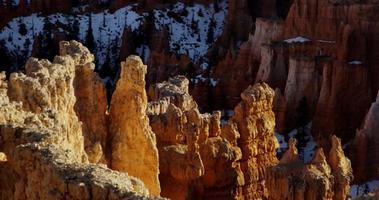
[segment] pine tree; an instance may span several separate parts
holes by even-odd
[[[218,0],[215,0],[214,3],[214,7],[215,13],[219,12],[220,10],[220,8]]]
[[[52,30],[53,29],[53,25],[48,18],[49,17],[45,17],[43,21],[44,22],[43,31],[41,37],[42,38],[41,43],[40,57],[50,59],[54,58],[52,57],[57,54],[57,49],[55,49]]]
[[[72,39],[77,40],[79,39],[80,29],[80,25],[79,21],[77,17],[75,17],[74,21],[71,28],[73,30],[70,32],[71,36]]]
[[[8,75],[10,71],[11,62],[11,59],[10,59],[8,51],[5,45],[5,41],[4,40],[0,40],[0,61],[1,59],[0,66],[0,71],[5,71]]]
[[[23,52],[22,52],[25,59],[29,57],[30,49],[31,42],[29,38],[28,37],[25,41],[24,46]]]
[[[95,49],[95,45],[93,33],[92,24],[92,14],[89,14],[89,21],[87,34],[85,40],[85,45],[90,51],[94,51]]]
[[[12,9],[16,9],[18,6],[18,4],[16,0],[10,0],[10,6]]]
[[[214,17],[213,15],[209,24],[207,36],[206,42],[208,43],[206,44],[210,44],[214,42],[214,31],[216,24]]]
[[[297,133],[295,137],[296,138],[298,143],[297,144],[299,151],[300,156],[301,154],[302,159],[304,159],[303,154],[304,148],[308,142],[306,130],[306,126],[310,119],[308,107],[307,98],[305,97],[303,97],[300,101],[296,109],[296,121]]]
[[[25,23],[24,23],[20,21],[19,24],[19,33],[23,36],[25,36],[26,35],[28,30],[27,29]]]

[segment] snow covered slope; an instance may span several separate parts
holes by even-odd
[[[118,59],[121,42],[121,38],[124,30],[129,29],[137,33],[141,26],[148,19],[148,13],[137,13],[138,4],[132,4],[124,7],[112,13],[108,10],[99,13],[77,14],[65,14],[59,13],[47,16],[36,13],[29,16],[15,18],[0,30],[0,45],[4,46],[12,57],[23,58],[25,59],[31,55],[33,44],[36,36],[47,33],[44,30],[49,22],[49,31],[69,35],[74,33],[76,38],[85,44],[89,31],[93,34],[94,52],[98,66],[103,66],[107,56],[111,57],[113,61]],[[198,4],[188,6],[179,2],[165,9],[153,11],[153,18],[156,31],[165,27],[169,29],[169,42],[171,51],[178,54],[188,54],[191,59],[195,62],[204,55],[212,44],[222,33],[223,25],[227,11],[227,0],[222,0],[216,5],[212,4],[207,6]],[[136,49],[137,53],[142,52],[146,52],[150,47],[144,46],[144,51]],[[17,63],[12,63],[12,65],[17,65]]]

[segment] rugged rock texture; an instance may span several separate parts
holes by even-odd
[[[23,111],[39,114],[46,112],[52,112],[53,116],[57,111],[56,116],[57,124],[54,124],[57,132],[67,136],[62,138],[62,143],[67,143],[75,154],[72,154],[77,158],[74,158],[83,162],[88,162],[86,153],[84,151],[82,130],[81,129],[81,125],[75,113],[74,106],[76,99],[74,93],[73,81],[75,76],[75,64],[73,59],[69,56],[59,56],[55,58],[53,63],[51,63],[47,60],[39,60],[35,58],[29,59],[25,67],[26,73],[14,73],[10,75],[8,83],[8,89],[7,91],[10,101],[21,102],[22,108]]]
[[[274,114],[272,110],[272,106],[274,96],[274,92],[268,85],[263,83],[264,84],[257,84],[254,86],[249,86],[241,95],[242,100],[236,107],[234,111],[235,113],[230,122],[235,124],[239,133],[240,137],[237,141],[238,146],[242,149],[241,169],[244,175],[245,182],[242,188],[242,193],[245,199],[259,199],[267,196],[266,190],[264,182],[266,168],[270,167],[276,164],[278,161],[276,157],[276,150],[279,146],[276,137],[274,136],[275,118]]]
[[[251,40],[251,50],[250,52],[254,58],[259,59],[260,59],[261,53],[261,47],[262,45],[267,44],[278,39],[282,35],[283,31],[283,21],[278,19],[276,20],[268,18],[257,18],[255,24],[255,30],[254,35],[250,36],[249,40]]]
[[[166,82],[160,83],[150,87],[149,92],[150,101],[148,111],[152,128],[157,135],[158,146],[160,158],[160,179],[162,190],[162,196],[168,197],[172,199],[191,199],[195,198],[214,199],[230,199],[237,195],[234,190],[239,183],[242,177],[237,161],[241,158],[241,150],[237,147],[221,137],[221,131],[220,124],[221,112],[216,112],[212,114],[200,114],[197,104],[188,93],[188,86],[189,82],[183,75],[170,79]]]
[[[289,148],[285,153],[280,161],[279,165],[269,168],[266,177],[266,184],[268,189],[269,199],[295,199],[299,200],[306,199],[325,199],[342,200],[346,199],[349,191],[349,185],[352,178],[352,171],[350,161],[344,156],[340,142],[340,141],[337,137],[333,136],[331,140],[333,144],[327,159],[322,148],[317,149],[311,162],[306,164],[303,163],[299,160],[296,147],[296,140],[290,139]]]
[[[101,162],[106,164],[109,158],[105,159],[105,153],[107,142],[108,132],[107,117],[106,113],[108,108],[105,88],[100,78],[94,71],[95,67],[93,63],[94,59],[93,55],[83,46],[79,43],[74,41],[69,42],[60,42],[60,55],[64,56],[67,55],[71,56],[74,60],[75,64],[75,74],[74,85],[76,101],[75,106],[75,110],[79,119],[82,123],[82,130],[84,138],[85,149],[91,163],[96,163]]]
[[[52,63],[46,60],[30,59],[25,67],[26,73],[13,73],[7,82],[4,72],[1,74],[0,85],[0,150],[6,158],[0,162],[1,180],[0,188],[3,199],[87,199],[91,198],[100,199],[148,199],[149,191],[141,181],[124,173],[116,172],[98,165],[88,164],[87,155],[84,150],[84,138],[82,132],[82,128],[74,109],[76,101],[74,83],[76,68],[81,61],[87,61],[92,56],[86,57],[88,51],[72,54],[71,48],[62,48],[62,56],[57,56]],[[62,43],[63,47],[73,46],[82,47],[73,41],[72,43]]]
[[[359,183],[365,181],[372,179],[378,178],[379,161],[376,155],[379,150],[378,144],[379,119],[379,92],[378,96],[375,102],[371,104],[371,108],[366,115],[363,125],[357,132],[353,142],[352,141],[351,149],[349,153],[352,163],[354,174],[354,181]]]
[[[337,137],[334,134],[331,138],[331,148],[329,153],[328,162],[330,166],[332,171],[332,175],[334,176],[334,194],[333,198],[338,200],[342,200],[347,198],[347,194],[349,193],[350,183],[351,183],[353,178],[352,169],[350,161],[345,155],[341,145],[341,140]]]
[[[121,71],[120,78],[117,83],[116,89],[112,96],[110,108],[110,127],[112,156],[111,163],[111,168],[120,171],[127,172],[133,176],[140,178],[145,184],[152,196],[159,196],[160,192],[160,187],[158,177],[159,172],[158,157],[158,152],[156,146],[156,138],[149,125],[149,120],[146,114],[147,104],[147,97],[145,89],[145,75],[147,71],[147,66],[143,64],[140,58],[136,56],[129,56],[126,61],[121,63]]]
[[[272,104],[274,92],[265,84],[258,84],[245,90],[241,95],[243,100],[235,109],[236,115],[221,128],[221,112],[215,112],[211,114],[200,114],[197,105],[188,93],[188,80],[180,76],[171,79],[167,82],[158,84],[149,88],[149,97],[153,100],[149,104],[148,112],[150,116],[152,128],[157,135],[158,147],[160,155],[160,167],[161,171],[160,180],[162,188],[162,196],[174,199],[196,198],[211,199],[230,199],[234,198],[245,199],[260,198],[264,197],[264,176],[265,168],[273,165],[277,162],[275,152],[278,145],[273,133],[274,125],[274,115],[272,111]],[[171,185],[177,185],[174,190]]]

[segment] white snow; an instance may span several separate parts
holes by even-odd
[[[285,137],[282,135],[278,133],[275,133],[275,135],[278,141],[279,145],[279,149],[276,151],[279,153],[285,152],[285,149],[286,151],[288,147],[288,143],[285,141]]]
[[[379,180],[373,180],[362,184],[356,185],[351,185],[350,190],[350,195],[351,197],[355,197],[370,193],[370,192],[374,192],[375,190],[379,188]]]
[[[118,58],[119,50],[124,29],[128,29],[137,33],[148,14],[144,13],[139,14],[135,10],[138,4],[133,4],[119,9],[112,13],[107,9],[102,12],[86,14],[79,14],[89,6],[85,5],[73,8],[73,14],[64,14],[58,13],[47,16],[42,16],[39,12],[29,16],[14,18],[5,26],[0,31],[0,41],[4,39],[5,45],[12,57],[17,57],[26,58],[30,56],[34,40],[36,36],[42,34],[45,21],[52,23],[52,32],[58,31],[67,33],[72,32],[67,28],[78,24],[78,38],[81,42],[85,42],[88,33],[90,16],[95,48],[93,52],[95,55],[97,65],[101,67],[104,63],[107,57],[113,58]],[[170,8],[153,10],[155,29],[160,30],[167,26],[169,33],[169,45],[172,52],[179,54],[187,54],[194,63],[205,55],[212,44],[222,33],[224,23],[228,8],[227,0],[220,0],[218,4],[218,11],[215,10],[215,4],[206,5],[196,4],[186,6],[182,3],[178,2]],[[136,49],[146,61],[150,53],[149,46],[145,45]],[[27,31],[25,35],[20,34],[19,28],[24,23]],[[208,39],[209,32],[213,32],[213,37]],[[204,70],[210,66],[202,65]],[[116,62],[112,58],[110,62]],[[115,63],[109,63],[113,67]],[[213,22],[212,29],[209,28]],[[213,80],[211,84],[216,84]]]
[[[206,70],[209,68],[209,64],[207,63],[203,63],[200,65],[201,69]]]
[[[5,46],[8,50],[11,55],[16,57],[20,55],[29,57],[30,56],[34,39],[34,35],[40,33],[43,28],[43,18],[35,14],[33,14],[27,17],[16,18],[11,21],[5,26],[1,29],[0,34],[0,40],[4,40]],[[22,35],[19,31],[20,26],[22,26],[24,25],[27,31],[26,35]]]
[[[150,55],[150,48],[146,45],[143,45],[139,46],[136,50],[137,54],[140,55],[143,60],[144,63],[147,63],[148,59]]]
[[[348,64],[353,65],[359,65],[363,64],[363,62],[358,60],[355,60],[348,62]]]
[[[327,43],[332,44],[336,43],[336,41],[330,40],[318,40],[318,42],[323,43]]]
[[[306,142],[304,146],[300,147],[298,147],[298,151],[300,156],[305,163],[308,163],[313,157],[315,151],[317,147],[317,145],[312,135],[311,134],[311,129],[312,123],[310,122],[304,127],[305,136],[304,134],[303,138]],[[279,153],[284,152],[288,149],[288,144],[283,135],[279,133],[275,133],[276,136],[280,145],[279,149],[278,150]],[[294,129],[287,135],[291,138],[296,138],[296,137],[298,133],[298,129]],[[298,143],[299,145],[299,140]]]
[[[172,9],[158,10],[154,10],[155,24],[155,29],[160,30],[166,26],[168,29],[170,38],[169,43],[171,51],[181,54],[186,54],[194,61],[196,61],[206,54],[210,46],[206,41],[214,41],[222,34],[224,21],[227,11],[227,0],[222,0],[219,4],[220,9],[217,13],[214,8],[214,3],[207,6],[196,4],[192,6],[185,6],[183,3],[179,2],[174,5]],[[208,39],[209,31],[213,31],[213,38]],[[215,27],[210,27],[212,19]]]
[[[203,77],[203,76],[201,73],[199,76],[198,74],[195,78],[191,79],[191,83],[192,82],[195,84],[197,84],[201,82],[207,82],[213,87],[215,87],[218,83],[218,81],[217,80],[213,78],[209,78]]]
[[[283,41],[290,44],[293,43],[301,43],[310,42],[311,40],[305,37],[301,36],[296,36],[298,37],[290,38]]]
[[[71,15],[58,13],[44,17],[39,14],[33,14],[29,16],[14,18],[4,27],[0,31],[0,40],[5,40],[5,45],[11,55],[16,57],[19,56],[29,57],[31,53],[34,37],[42,33],[45,21],[48,21],[53,24],[55,30],[62,32],[62,27],[56,27],[59,25],[72,25],[76,19],[78,20],[79,28],[79,33],[78,38],[84,42],[88,32],[90,15],[92,19],[92,33],[94,37],[94,42],[96,46],[94,53],[99,65],[102,66],[108,53],[110,57],[117,58],[119,51],[111,51],[111,48],[120,47],[122,34],[125,28],[129,28],[133,31],[136,31],[144,20],[142,16],[133,11],[133,6],[127,6],[111,13],[107,10],[99,13],[93,13],[89,15],[75,15],[75,17]],[[25,35],[19,34],[19,27],[24,23],[27,31]],[[29,44],[25,41],[29,40]]]
[[[211,86],[215,87],[217,85],[218,81],[213,78],[210,78],[210,82]]]

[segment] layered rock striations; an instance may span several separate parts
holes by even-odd
[[[258,73],[261,81],[266,74],[263,68],[259,72],[261,56],[261,51],[262,47],[274,40],[276,40],[281,36],[283,27],[282,26],[282,21],[261,18],[257,18],[256,27],[254,34],[249,36],[248,41],[242,43],[238,51],[232,47],[225,53],[225,57],[222,59],[213,67],[211,77],[217,80],[219,80],[216,86],[212,90],[214,94],[213,100],[215,104],[222,108],[233,108],[240,100],[240,95],[243,91],[243,89],[248,87],[250,84],[254,84]],[[281,73],[283,69],[281,65],[277,70],[279,72],[271,72],[274,73]]]
[[[310,120],[315,110],[317,104],[320,91],[322,76],[316,59],[309,57],[291,57],[289,60],[289,67],[287,79],[283,96],[284,100],[284,105],[275,105],[278,106],[284,107],[284,110],[276,110],[277,115],[282,117],[281,118],[277,118],[280,125],[285,124],[284,127],[292,128],[301,126],[300,121],[305,120]],[[308,118],[309,119],[303,119],[301,118]]]
[[[77,64],[81,64],[77,60],[89,61],[83,56],[89,51],[72,53],[67,46],[79,46],[76,42],[62,43],[62,56],[56,56],[53,62],[30,58],[25,67],[25,73],[12,73],[7,81],[4,74],[1,74],[0,87],[0,98],[1,102],[0,115],[0,150],[7,159],[1,161],[0,168],[2,174],[0,188],[3,199],[87,199],[91,198],[102,199],[148,199],[149,191],[143,182],[125,173],[116,172],[99,165],[89,164],[84,145],[84,137],[81,125],[75,112],[75,106],[76,100],[74,82]]]
[[[369,82],[369,73],[367,67],[360,65],[351,65],[337,61],[333,62],[325,63],[323,70],[323,76],[319,99],[317,105],[315,114],[313,120],[313,125],[312,130],[313,134],[318,140],[319,144],[326,149],[330,149],[330,144],[328,140],[329,136],[334,133],[343,139],[345,142],[353,139],[355,131],[360,125],[369,107],[371,100],[371,88]]]
[[[377,35],[379,29],[375,19],[377,15],[378,4],[372,1],[359,2],[349,1],[329,1],[325,0],[305,1],[294,1],[294,2],[284,23],[284,28],[283,39],[288,42],[291,42],[290,55],[314,57],[319,58],[328,58],[329,61],[321,63],[321,67],[323,74],[319,100],[312,110],[316,110],[313,120],[313,135],[318,138],[320,145],[327,149],[331,148],[328,139],[331,134],[336,134],[345,142],[350,140],[354,137],[355,129],[359,127],[369,106],[378,88],[377,80],[378,44]]]
[[[284,92],[286,84],[287,79],[288,69],[288,49],[285,43],[277,42],[270,42],[265,44],[262,44],[260,54],[261,52],[260,63],[259,67],[255,81],[256,83],[263,82],[267,83],[273,88],[277,88]]]
[[[289,147],[281,159],[279,164],[267,170],[266,183],[268,189],[269,199],[319,199],[342,200],[346,199],[349,192],[349,185],[352,179],[352,171],[350,162],[343,153],[340,141],[337,137],[333,136],[331,140],[333,145],[328,157],[324,153],[322,148],[317,149],[312,160],[308,163],[302,163],[298,156],[295,140],[290,140]]]

